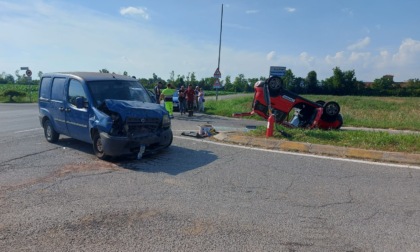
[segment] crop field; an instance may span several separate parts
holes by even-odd
[[[23,85],[5,84],[1,84],[0,87],[0,102],[9,102],[9,97],[6,97],[3,95],[5,91],[12,90],[20,92],[25,93],[25,96],[19,97],[13,97],[13,101],[23,103],[33,102],[37,102],[38,90],[39,89],[38,85]]]

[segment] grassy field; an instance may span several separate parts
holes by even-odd
[[[420,97],[364,97],[342,96],[321,96],[309,95],[304,97],[312,100],[337,101],[341,107],[341,112],[344,118],[344,123],[343,127],[349,126],[388,129],[407,130],[420,132]],[[377,132],[340,130],[336,131],[293,129],[286,128],[278,125],[273,137],[295,141],[322,144],[380,150],[414,153],[420,153],[420,134],[394,134],[386,132]],[[253,96],[249,96],[237,98],[229,100],[211,101],[206,102],[206,113],[231,117],[233,113],[250,112]],[[255,136],[265,137],[265,127],[262,127],[249,133]],[[257,116],[252,117],[259,120],[263,118]]]

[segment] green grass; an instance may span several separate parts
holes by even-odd
[[[420,153],[420,134],[410,133],[412,134],[395,134],[387,132],[369,132],[358,130],[329,130],[331,131],[320,130],[290,129],[277,125],[273,137],[276,138],[293,141],[317,144],[322,144],[346,147],[350,147],[375,150],[411,153]],[[266,129],[265,127],[258,127],[257,129],[250,132],[248,134],[259,137],[265,137]]]
[[[309,95],[304,97],[311,100],[337,101],[341,107],[341,113],[344,118],[344,127],[348,126],[374,128],[420,131],[420,97],[369,97],[347,96],[321,96]],[[420,153],[420,134],[394,134],[386,132],[378,132],[355,130],[356,131],[344,130],[334,131],[294,129],[285,128],[281,126],[276,127],[286,133],[287,137],[278,131],[275,132],[273,137],[295,141],[322,144],[388,151],[392,151],[412,153]],[[206,113],[211,114],[231,117],[233,113],[250,112],[253,96],[248,96],[229,100],[211,101],[213,100],[206,101]],[[266,127],[261,127],[256,130],[250,132],[251,135],[265,137]],[[252,117],[259,120],[265,120],[257,116]]]

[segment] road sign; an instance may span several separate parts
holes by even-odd
[[[26,71],[26,75],[29,77],[33,76],[32,75],[32,71],[28,69]]]
[[[26,67],[21,67],[21,70],[28,70],[30,68]]]
[[[214,78],[221,78],[221,73],[219,69],[219,68],[217,68],[214,74]]]
[[[268,75],[273,76],[277,76],[281,77],[285,75],[286,73],[286,67],[280,66],[271,66],[270,69],[270,74]]]
[[[217,78],[216,77],[215,82],[213,87],[217,89],[220,88],[221,88],[220,80]]]

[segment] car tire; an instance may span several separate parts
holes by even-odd
[[[173,140],[173,134],[171,130],[171,132],[169,142],[163,147],[166,148],[167,148],[172,144]]]
[[[283,88],[283,80],[279,77],[275,76],[268,78],[268,87],[270,92],[277,92],[281,89]]]
[[[335,117],[339,114],[340,110],[340,107],[338,103],[333,101],[331,102],[326,102],[328,103],[324,104],[323,109],[325,114],[330,117]]]
[[[109,156],[105,154],[103,150],[102,141],[99,133],[97,132],[96,132],[93,137],[93,149],[94,153],[99,159],[104,160],[108,159],[109,157]]]
[[[44,132],[45,137],[48,142],[53,143],[57,142],[59,138],[59,133],[57,133],[54,129],[50,120],[48,119],[46,120],[45,120],[43,124]]]

